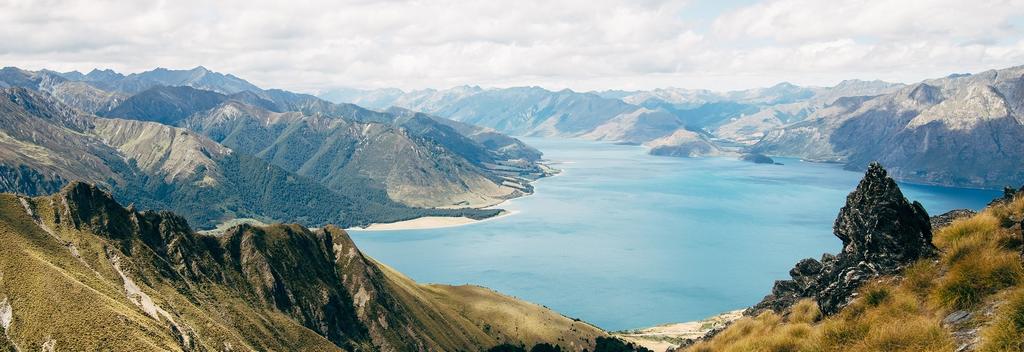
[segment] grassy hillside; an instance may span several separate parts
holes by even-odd
[[[33,198],[0,193],[0,317],[0,350],[143,350],[480,351],[505,343],[524,345],[545,342],[567,351],[594,350],[595,338],[608,336],[597,327],[559,315],[545,308],[477,287],[454,287],[418,284],[360,253],[343,229],[331,226],[313,231],[297,225],[238,225],[216,236],[193,233],[183,218],[170,213],[138,212],[120,207],[110,195],[93,186],[75,182],[53,195]]]
[[[1024,351],[1024,268],[1022,264],[1022,232],[1020,223],[1024,216],[1024,197],[1019,196],[1011,201],[993,205],[975,216],[959,219],[936,231],[934,242],[941,253],[937,258],[921,259],[897,275],[878,279],[861,288],[853,303],[834,315],[823,319],[815,303],[809,300],[803,301],[781,314],[769,312],[740,320],[708,341],[681,350],[690,351]]]

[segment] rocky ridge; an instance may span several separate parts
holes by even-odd
[[[31,198],[0,193],[0,270],[0,346],[18,350],[110,350],[156,350],[189,351],[236,350],[401,351],[480,350],[501,344],[530,345],[547,342],[568,351],[593,350],[596,337],[608,336],[601,330],[543,308],[475,286],[420,285],[359,252],[344,230],[330,225],[314,231],[297,225],[238,225],[217,236],[194,233],[183,218],[167,212],[139,212],[121,207],[111,195],[94,186],[74,181],[54,195]]]

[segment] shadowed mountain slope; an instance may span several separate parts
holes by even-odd
[[[68,180],[81,180],[103,185],[112,190],[119,199],[133,203],[143,209],[165,209],[177,211],[200,227],[211,227],[224,220],[235,218],[256,218],[266,221],[287,220],[309,225],[332,223],[347,226],[403,220],[427,215],[484,217],[496,214],[498,210],[439,210],[411,208],[391,201],[384,192],[364,187],[346,194],[337,193],[315,181],[270,164],[258,158],[234,151],[191,131],[152,122],[96,118],[61,104],[48,95],[21,88],[0,89],[0,115],[5,123],[0,128],[0,160],[11,180],[0,183],[4,191],[37,194],[48,191]]]

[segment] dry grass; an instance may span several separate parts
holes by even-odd
[[[989,328],[984,331],[983,336],[983,344],[979,350],[985,352],[1008,351],[1024,351],[1024,289],[1018,289],[1010,294],[1010,297],[998,313],[998,317]]]
[[[792,307],[787,319],[791,322],[811,324],[815,322],[820,318],[821,314],[820,310],[813,300],[807,299],[800,301]]]
[[[954,310],[966,309],[975,313],[968,326],[981,326],[981,351],[1024,351],[1024,266],[1020,255],[1022,242],[1017,224],[1024,216],[1024,197],[1018,197],[1015,201],[987,209],[974,217],[958,220],[935,233],[934,242],[941,252],[940,258],[922,260],[907,267],[900,277],[881,278],[861,288],[857,299],[838,314],[820,320],[813,302],[806,300],[794,305],[785,317],[772,313],[765,313],[755,318],[744,318],[712,339],[693,346],[690,351],[913,351],[953,351],[957,345],[950,328],[941,324],[942,319]],[[993,316],[982,314],[981,310],[993,306],[1000,307]]]
[[[1023,198],[1019,198],[1011,204],[991,208],[971,218],[956,221],[936,234],[935,241],[938,247],[943,250],[942,262],[949,268],[946,274],[936,281],[936,288],[933,292],[933,299],[941,306],[951,309],[965,309],[972,308],[980,304],[989,296],[999,291],[1019,284],[1024,277],[1019,252],[1019,236],[1003,226],[1018,215],[1024,206]]]
[[[606,336],[605,332],[585,322],[563,316],[543,306],[523,301],[480,286],[466,285],[459,286],[439,285],[421,285],[422,289],[435,300],[458,312],[469,321],[478,323],[486,333],[495,337],[501,342],[529,346],[544,342],[560,346],[564,351],[579,351],[583,349],[593,349],[593,341],[600,336]]]
[[[126,351],[181,350],[177,334],[166,317],[153,318],[134,304],[125,292],[123,280],[106,253],[117,254],[120,266],[155,304],[165,309],[193,338],[196,350],[241,350],[296,351],[379,350],[367,342],[356,341],[341,348],[295,319],[289,312],[273,308],[254,297],[252,284],[238,272],[223,270],[224,280],[192,280],[171,274],[157,264],[163,260],[137,236],[125,244],[69,225],[66,217],[58,221],[60,199],[38,198],[32,202],[43,226],[37,225],[14,195],[0,194],[0,297],[13,307],[13,321],[9,329],[0,333],[0,351],[7,351],[13,341],[21,351],[38,350],[52,338],[58,350],[103,350]],[[434,344],[422,349],[476,351],[508,340],[528,343],[547,342],[560,345],[564,351],[592,350],[594,338],[607,333],[586,323],[567,318],[545,308],[479,287],[457,287],[419,284],[373,261],[364,268],[381,270],[382,274],[375,283],[393,299],[376,301],[373,318],[390,324],[390,331],[401,337],[417,334]],[[252,250],[266,250],[278,263],[313,258],[298,251],[305,247],[290,242],[299,239],[298,228],[269,224],[258,236],[251,232]],[[305,273],[287,273],[287,277],[314,283],[312,268]],[[382,335],[392,346],[407,347],[413,345],[391,335]],[[220,265],[213,258],[195,265],[210,268]],[[356,269],[341,274],[351,279]],[[301,293],[293,284],[288,294]],[[354,263],[348,268],[363,268]]]

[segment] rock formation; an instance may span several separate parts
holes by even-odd
[[[1016,196],[1020,194],[1024,194],[1024,185],[1019,190],[1009,186],[1005,186],[1003,189],[1003,196],[998,198],[994,199],[988,203],[988,206],[992,206],[1012,201]]]
[[[932,233],[928,215],[919,202],[908,202],[896,184],[879,163],[871,163],[862,181],[854,191],[848,195],[846,204],[840,211],[834,225],[834,234],[843,241],[843,249],[838,255],[824,254],[820,261],[810,258],[802,260],[790,271],[792,279],[776,281],[772,293],[747,312],[752,314],[765,309],[781,311],[803,298],[814,298],[825,315],[833,314],[850,302],[858,288],[870,279],[883,275],[893,274],[906,265],[920,258],[934,255],[936,250],[932,243]]]
[[[930,220],[933,231],[936,231],[950,224],[957,219],[966,218],[976,215],[976,211],[968,209],[955,209],[939,215],[932,216]]]

